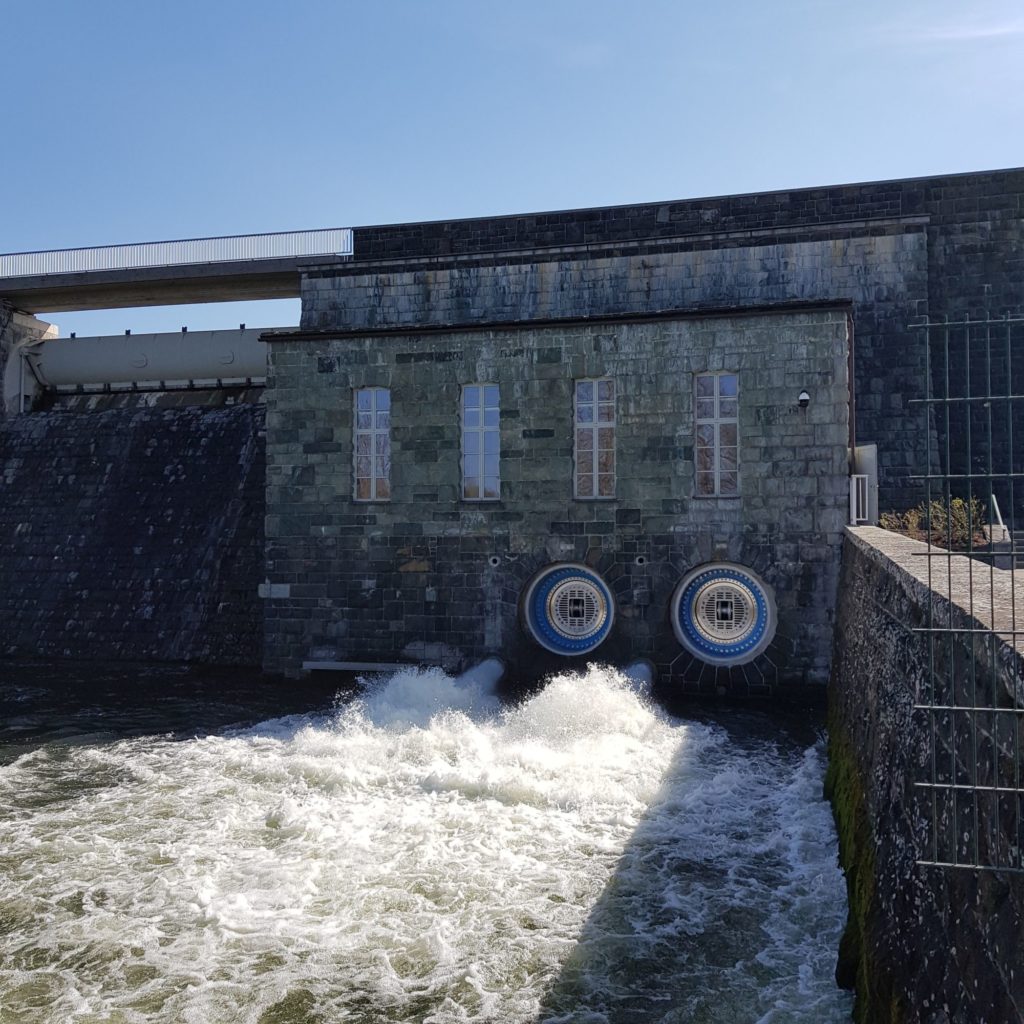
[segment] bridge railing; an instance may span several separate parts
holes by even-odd
[[[353,253],[353,231],[348,228],[342,228],[193,239],[6,254],[0,255],[0,278],[211,263],[311,256],[339,255],[348,256]]]

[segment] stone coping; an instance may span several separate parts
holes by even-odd
[[[931,601],[934,627],[964,630],[977,629],[994,631],[1008,648],[1024,654],[1024,572],[994,568],[990,559],[975,558],[945,550],[891,531],[869,526],[848,527],[845,533],[853,545],[875,561],[883,561],[893,567],[906,588],[917,597],[924,609]],[[1018,673],[1024,666],[1018,657]]]

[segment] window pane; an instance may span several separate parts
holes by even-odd
[[[497,408],[499,405],[499,387],[495,385],[489,385],[484,388],[484,397],[485,405],[489,408]]]
[[[359,500],[368,500],[371,496],[371,481],[367,478],[358,478],[356,482],[356,498]]]
[[[356,434],[356,451],[357,455],[369,455],[371,451],[371,435],[368,433]]]
[[[480,423],[480,411],[477,407],[472,409],[466,409],[464,415],[464,425],[467,427],[479,427]]]
[[[714,377],[709,375],[698,375],[696,378],[696,395],[699,397],[712,397],[714,394]]]
[[[373,405],[373,396],[371,391],[367,389],[359,389],[356,394],[357,400],[357,410],[362,411],[372,411]]]
[[[725,418],[736,418],[737,414],[737,403],[736,399],[731,398],[729,399],[721,399],[719,413],[720,417]]]
[[[466,430],[463,435],[463,449],[466,454],[476,454],[479,450],[479,443],[480,435],[478,431],[472,430]]]
[[[594,387],[592,381],[579,381],[577,384],[576,396],[579,403],[586,403],[593,402],[594,396]]]
[[[356,425],[358,430],[368,430],[372,428],[373,420],[372,413],[366,412],[359,412],[357,415],[357,421]]]
[[[597,432],[598,438],[598,448],[606,450],[614,448],[614,428],[599,428]]]
[[[390,499],[390,488],[389,481],[385,478],[378,478],[376,482],[376,498],[382,500]]]
[[[483,436],[484,438],[484,451],[488,453],[497,453],[499,449],[499,436],[497,431],[485,431]]]
[[[604,473],[610,473],[614,472],[614,451],[600,451],[598,457],[598,471]]]
[[[610,474],[600,474],[598,478],[599,482],[599,496],[604,497],[610,497],[614,496],[614,476]]]
[[[594,409],[593,405],[580,405],[577,409],[577,421],[581,423],[589,423],[593,422]]]
[[[384,457],[378,457],[374,459],[374,475],[378,478],[385,477],[388,475],[389,465],[389,460]]]
[[[592,451],[594,443],[594,431],[591,429],[577,429],[576,434],[576,443],[578,451]]]
[[[734,495],[738,493],[738,475],[734,472],[723,472],[720,476],[720,493],[724,495]]]
[[[697,448],[695,452],[696,457],[695,463],[697,471],[710,471],[714,469],[714,450],[711,448]]]
[[[479,406],[480,402],[480,391],[479,387],[473,386],[468,386],[463,389],[464,408],[475,408]]]
[[[483,459],[484,469],[484,475],[494,477],[498,476],[498,456],[495,454],[486,454]]]
[[[580,473],[577,478],[577,492],[580,497],[592,497],[594,492],[593,489],[593,483],[594,479],[592,474]]]
[[[698,473],[696,477],[697,487],[698,494],[705,495],[714,495],[714,473]]]
[[[723,447],[720,451],[720,469],[728,471],[735,471],[738,465],[737,448],[733,447]]]
[[[370,470],[371,460],[369,457],[358,457],[356,460],[356,474],[357,478],[369,478],[371,474]]]
[[[484,411],[484,425],[490,427],[497,427],[499,422],[499,410],[496,408],[489,408]]]
[[[698,424],[696,430],[695,438],[697,446],[704,446],[709,447],[714,444],[715,436],[715,428],[714,424],[707,423],[705,424]]]
[[[377,429],[388,429],[390,425],[390,413],[386,411],[381,412],[379,410],[376,415],[376,425]]]
[[[695,414],[697,419],[713,419],[715,415],[715,403],[714,399],[702,399],[700,398],[696,400]]]
[[[610,404],[601,404],[599,407],[599,420],[603,422],[614,422],[614,406]]]
[[[499,491],[499,483],[497,477],[486,477],[484,484],[484,498],[497,498],[500,496]]]
[[[718,377],[719,387],[719,395],[733,397],[737,396],[738,388],[738,377],[734,374],[723,374]]]
[[[729,446],[737,446],[737,425],[734,423],[722,423],[719,427],[719,440],[722,445]]]
[[[386,433],[379,433],[375,435],[375,451],[377,455],[387,455],[390,451],[390,436]]]
[[[611,401],[614,397],[614,382],[610,380],[602,380],[598,382],[598,399],[601,401]]]
[[[475,499],[480,497],[479,477],[473,476],[467,476],[465,480],[463,493],[465,498]]]

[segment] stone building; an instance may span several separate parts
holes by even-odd
[[[877,445],[879,508],[908,508],[924,496],[919,474],[943,470],[968,483],[990,466],[970,445],[982,438],[994,468],[1010,481],[1024,473],[1024,421],[984,395],[1024,392],[1024,169],[597,209],[125,247],[100,250],[0,256],[0,449],[6,482],[0,507],[0,654],[257,664],[292,676],[322,665],[424,661],[455,667],[500,652],[522,678],[581,657],[653,660],[663,681],[697,689],[756,692],[784,681],[825,679],[852,445]],[[302,295],[299,329],[54,340],[31,312]],[[923,403],[930,381],[943,394],[970,392],[965,418]],[[1024,489],[1010,484],[998,496],[1005,513],[1024,519]],[[153,248],[166,263],[138,263]]]
[[[642,656],[655,662],[660,678],[698,689],[754,692],[787,680],[823,681],[826,677],[842,525],[847,521],[851,443],[877,442],[882,507],[911,504],[920,494],[911,477],[927,463],[928,423],[923,405],[927,358],[923,333],[912,328],[923,316],[989,314],[1020,307],[1023,172],[1012,171],[595,210],[357,229],[352,260],[304,269],[300,329],[264,334],[268,347],[265,668],[292,674],[320,664],[423,661],[459,667],[487,653],[501,653],[519,675],[537,675],[580,654],[619,663]]]

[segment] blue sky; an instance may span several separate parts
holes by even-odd
[[[1024,165],[1024,5],[1018,0],[898,0],[745,2],[534,0],[378,0],[374,2],[233,0],[0,0],[3,31],[0,253],[187,237],[445,218],[671,199]],[[93,333],[297,322],[297,302],[281,305],[53,314],[63,332]]]

